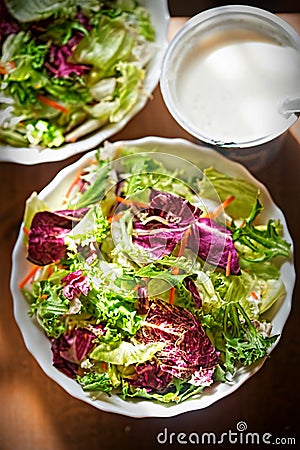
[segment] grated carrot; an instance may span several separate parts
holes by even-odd
[[[140,287],[140,285],[138,284],[136,284],[133,289],[134,292],[138,290]]]
[[[118,220],[122,217],[123,213],[118,213],[120,214],[115,214],[111,216],[110,215],[107,219],[109,223],[110,223],[114,222]]]
[[[234,196],[230,196],[222,202],[214,212],[210,212],[208,215],[210,219],[214,220],[215,219],[222,213],[224,209],[229,206],[229,205],[235,198]]]
[[[25,227],[23,227],[23,231],[26,236],[30,236],[29,235],[30,230]]]
[[[15,68],[15,64],[12,60],[11,62],[1,62],[0,65],[0,74],[3,75],[10,73],[11,70]]]
[[[36,273],[40,268],[42,266],[34,266],[25,277],[19,284],[19,288],[22,289],[28,282],[32,280]]]
[[[170,289],[169,299],[169,303],[172,304],[174,304],[175,294],[175,288],[173,285]]]
[[[226,276],[229,276],[230,274],[231,265],[232,257],[232,253],[230,250],[228,253],[228,258],[226,268]]]
[[[68,113],[68,109],[55,101],[43,95],[38,95],[37,97],[40,101],[40,102],[52,107],[57,110],[58,110],[66,114]]]
[[[140,207],[144,207],[144,208],[148,207],[148,205],[144,203],[131,200],[123,198],[124,197],[116,196],[116,201],[120,203],[122,203],[126,205],[135,205]]]
[[[259,297],[258,296],[256,293],[257,292],[251,291],[251,293],[250,293],[252,297],[256,300],[258,300]]]

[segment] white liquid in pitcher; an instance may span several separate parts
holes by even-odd
[[[194,129],[198,130],[202,136],[228,143],[233,142],[239,143],[253,141],[286,129],[287,118],[279,112],[280,105],[286,97],[300,96],[300,55],[295,48],[282,46],[275,41],[258,35],[252,36],[247,32],[242,31],[234,33],[222,32],[200,44],[194,45],[183,59],[176,73],[176,103],[182,114]]]

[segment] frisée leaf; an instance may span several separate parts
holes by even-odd
[[[114,387],[107,373],[104,372],[100,373],[90,372],[82,376],[77,375],[77,380],[82,387],[83,391],[100,391],[105,392],[109,394],[112,390]]]
[[[268,349],[277,340],[278,335],[270,336],[263,336],[255,327],[240,304],[238,303],[232,303],[226,306],[224,314],[224,334],[226,341],[226,353],[225,366],[232,374],[234,371],[236,359],[237,360],[244,365],[249,365],[260,358],[265,357]]]
[[[277,256],[281,256],[288,257],[290,253],[290,244],[279,234],[280,226],[278,222],[272,219],[269,220],[266,227],[259,227],[254,225],[254,221],[259,213],[262,209],[262,205],[257,198],[249,216],[241,227],[237,227],[234,222],[231,225],[233,241],[237,244],[239,244],[239,252],[244,259],[251,262],[262,262],[270,260]]]

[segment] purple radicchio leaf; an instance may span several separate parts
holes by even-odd
[[[64,277],[61,281],[64,285],[63,290],[63,294],[67,299],[72,300],[82,294],[86,296],[90,290],[90,286],[87,278],[80,269],[70,273]]]
[[[191,277],[186,277],[184,280],[184,284],[186,288],[190,292],[195,303],[198,309],[199,308],[202,306],[202,299],[194,281]]]
[[[214,221],[208,218],[201,217],[202,211],[185,200],[172,194],[151,190],[149,208],[142,210],[136,216],[133,222],[133,242],[138,245],[149,251],[152,256],[158,259],[166,255],[170,255],[178,243],[183,239],[184,235],[188,233],[187,246],[211,265],[225,269],[229,264],[230,274],[240,275],[240,268],[237,253],[232,238],[231,232]]]
[[[199,370],[194,372],[190,380],[189,381],[190,384],[197,386],[208,386],[212,384],[213,380],[214,369],[208,368],[202,368]]]
[[[137,292],[138,296],[138,300],[137,313],[141,315],[143,315],[147,313],[149,308],[149,299],[148,295],[147,290],[145,287],[138,287]]]
[[[240,275],[240,269],[238,257],[232,238],[231,232],[214,221],[208,218],[202,218],[192,226],[188,241],[188,247],[192,248],[200,257],[211,265],[226,269],[229,263],[230,274],[236,275]]]
[[[61,335],[59,338],[51,340],[52,344],[51,348],[53,356],[53,366],[69,377],[73,378],[77,377],[79,365],[95,346],[94,342],[97,336],[92,331],[82,328],[77,328],[72,330],[67,334]],[[101,327],[100,324],[97,328]]]
[[[145,388],[147,392],[159,391],[162,392],[166,389],[172,380],[172,376],[169,372],[163,371],[158,363],[154,359],[145,363],[140,364],[135,367],[135,376],[126,380],[133,386],[141,388]]]
[[[84,208],[85,209],[73,210],[63,210],[54,212],[48,211],[43,211],[36,213],[32,221],[28,238],[28,254],[27,259],[35,264],[43,266],[59,260],[64,257],[66,249],[64,241],[64,237],[71,231],[74,226],[86,213],[88,209]]]
[[[195,318],[191,312],[181,307],[175,306],[158,299],[152,301],[143,326],[136,332],[136,339],[144,343],[159,342],[165,343],[164,348],[156,354],[157,360],[159,361],[161,369],[180,379],[189,379],[193,374],[202,369],[214,369],[217,364],[219,359],[219,355],[215,350],[213,346],[201,325]]]
[[[185,200],[172,194],[151,190],[149,208],[142,210],[137,214],[133,223],[133,242],[138,245],[149,250],[152,256],[158,259],[171,253],[195,220],[198,220],[202,211]]]

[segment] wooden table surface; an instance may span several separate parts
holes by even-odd
[[[300,366],[299,359],[300,341],[299,337],[300,291],[299,282],[296,283],[292,310],[279,343],[262,369],[232,394],[206,409],[188,413],[171,418],[134,419],[119,415],[104,412],[73,398],[46,376],[26,348],[13,316],[13,303],[9,288],[11,265],[11,254],[22,218],[25,200],[34,190],[39,191],[47,184],[59,170],[78,159],[79,155],[60,162],[29,166],[0,162],[0,202],[1,208],[0,225],[1,265],[0,288],[1,297],[0,304],[0,450],[63,450],[150,449],[163,447],[155,438],[165,427],[169,433],[214,433],[219,437],[224,433],[234,432],[238,422],[245,421],[248,431],[258,433],[261,439],[266,432],[272,435],[271,440],[280,439],[300,438],[299,426],[300,422],[299,411],[300,396],[298,383]],[[300,146],[289,132],[280,155],[266,169],[255,174],[269,189],[275,201],[285,214],[295,245],[295,258],[296,268],[300,268],[300,257],[298,251],[300,247],[300,177]],[[129,139],[150,135],[191,138],[171,118],[163,103],[159,87],[155,91],[152,99],[140,114],[121,131],[110,140]],[[300,30],[300,15],[285,15],[285,19],[293,23],[294,27]],[[232,448],[233,444],[228,443],[227,448]],[[239,443],[235,448],[243,448]]]

